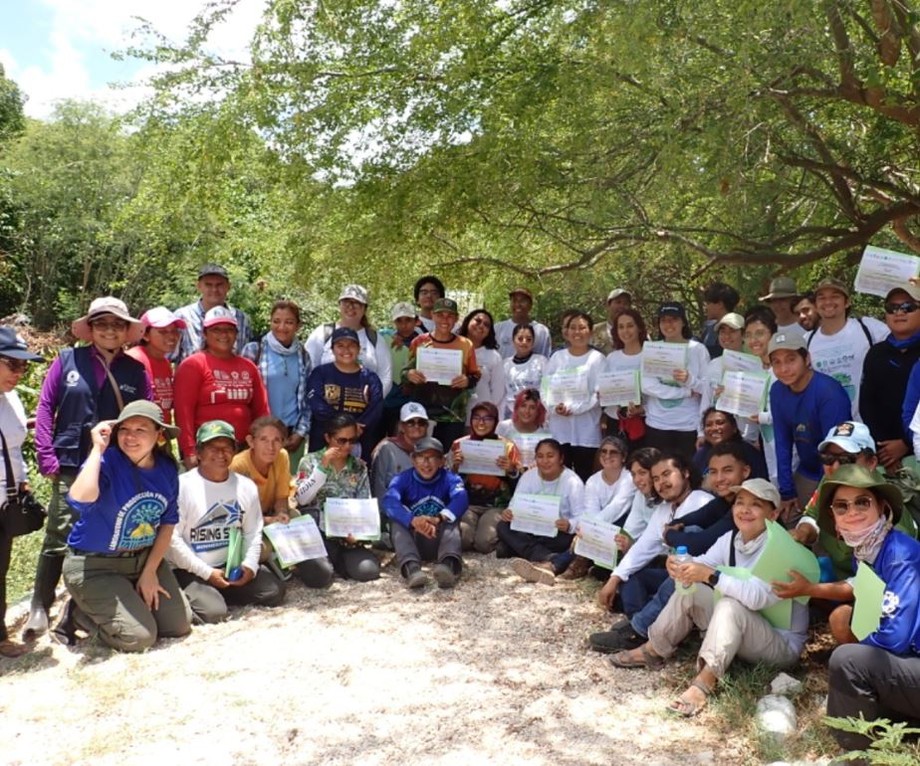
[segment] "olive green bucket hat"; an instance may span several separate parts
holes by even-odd
[[[903,498],[899,488],[885,481],[879,474],[864,467],[855,464],[841,465],[837,470],[822,482],[818,498],[818,504],[819,514],[827,514],[828,518],[833,518],[830,514],[830,504],[837,488],[841,486],[846,486],[864,489],[871,489],[885,500],[891,508],[893,524],[897,524],[903,511]]]

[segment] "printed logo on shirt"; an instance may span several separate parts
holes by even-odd
[[[166,497],[160,493],[150,492],[142,492],[129,499],[118,512],[109,544],[109,550],[133,551],[147,548],[153,545],[159,523],[167,508]]]
[[[437,516],[446,506],[440,499],[435,496],[428,496],[421,499],[410,508],[413,516]]]
[[[119,389],[124,393],[134,396],[136,395],[137,387],[126,384],[119,384]]]
[[[242,515],[242,510],[237,501],[215,503],[202,517],[195,528],[190,531],[189,540],[191,548],[197,553],[212,551],[228,547],[231,527],[241,527]]]
[[[241,373],[235,371],[231,373],[221,370],[213,370],[213,376],[215,383],[214,389],[210,394],[210,403],[215,404],[229,402],[250,402],[253,395],[253,383],[248,370]]]
[[[900,605],[900,599],[898,595],[891,591],[885,591],[883,598],[881,610],[884,616],[891,617],[896,612]]]
[[[80,375],[78,371],[74,370],[67,371],[65,378],[65,385],[69,387],[74,387],[79,383],[80,379]]]
[[[341,387],[335,384],[324,384],[324,400],[331,405],[337,405],[341,397]]]

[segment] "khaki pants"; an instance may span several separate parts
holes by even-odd
[[[670,657],[694,626],[705,632],[698,662],[700,670],[704,663],[720,679],[736,656],[753,663],[763,662],[780,667],[794,666],[798,659],[782,637],[762,615],[749,609],[736,600],[724,596],[714,605],[714,591],[710,588],[697,582],[695,591],[690,594],[675,593],[657,619],[649,628],[649,641],[654,652],[663,657]]]
[[[498,542],[497,526],[503,509],[474,505],[470,505],[467,510],[460,518],[461,541],[463,550],[475,550],[481,553],[490,553],[495,550]]]

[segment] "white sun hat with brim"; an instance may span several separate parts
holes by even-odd
[[[112,296],[103,296],[92,301],[86,315],[75,320],[71,326],[71,333],[78,339],[92,343],[92,333],[90,324],[94,321],[108,315],[129,323],[128,332],[126,343],[137,343],[143,335],[145,329],[140,320],[131,316],[125,303],[119,299]]]

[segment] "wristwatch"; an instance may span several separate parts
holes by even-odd
[[[721,573],[719,570],[715,570],[707,579],[707,584],[712,587],[715,588],[715,587],[719,581]]]

